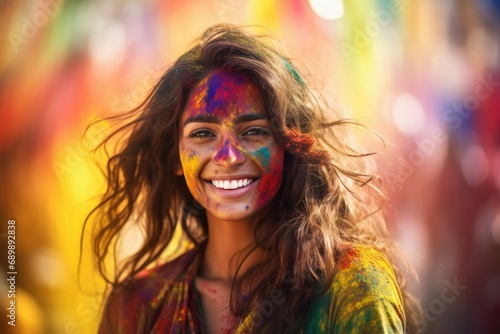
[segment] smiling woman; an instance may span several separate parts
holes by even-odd
[[[181,136],[179,144],[181,167],[178,171],[178,175],[184,174],[189,191],[193,196],[206,210],[209,225],[217,220],[234,221],[245,219],[247,224],[255,226],[259,219],[258,214],[265,208],[269,209],[269,202],[276,196],[281,183],[283,171],[284,150],[275,142],[269,122],[262,94],[256,85],[244,74],[217,70],[212,72],[196,86],[189,98],[181,120]],[[218,230],[215,225],[208,230]]]
[[[113,287],[108,294],[99,333],[336,333],[357,332],[386,333],[415,332],[419,307],[407,289],[403,271],[395,264],[404,262],[388,233],[380,208],[382,196],[376,185],[378,178],[365,171],[364,162],[369,154],[360,153],[347,146],[343,133],[355,121],[329,118],[336,112],[325,104],[280,49],[265,38],[254,35],[234,26],[218,25],[208,29],[190,50],[183,55],[164,74],[144,103],[131,112],[114,118],[125,122],[103,142],[102,146],[125,133],[126,139],[107,164],[108,188],[100,203],[87,219],[96,214],[94,250],[99,270]],[[107,277],[104,262],[128,223],[144,226],[145,241],[137,252],[124,262],[117,263],[113,277]],[[173,260],[157,264],[166,247],[179,241],[172,238],[177,225],[194,247]],[[189,210],[193,202],[200,210]]]

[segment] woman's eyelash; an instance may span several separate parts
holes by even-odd
[[[245,135],[269,135],[270,133],[269,131],[263,128],[259,127],[255,127],[250,129],[245,132]]]
[[[201,130],[196,130],[190,133],[189,136],[189,137],[196,138],[203,138],[207,137],[214,136],[212,132],[208,130],[204,129],[199,129]]]
[[[200,129],[198,130],[192,131],[189,135],[189,137],[194,138],[203,138],[212,137],[216,135],[211,131],[206,129]],[[255,127],[247,130],[242,134],[245,135],[268,135],[270,134],[269,130],[259,127]]]

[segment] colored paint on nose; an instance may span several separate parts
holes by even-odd
[[[226,139],[223,146],[222,147],[216,154],[214,158],[215,161],[224,162],[234,163],[235,162],[244,159],[243,155],[239,148],[235,145],[228,139]]]

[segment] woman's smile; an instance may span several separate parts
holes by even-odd
[[[213,180],[211,181],[214,186],[219,189],[227,189],[225,190],[232,189],[230,190],[235,189],[246,187],[252,183],[254,179],[252,178],[244,178],[246,179],[232,180]]]
[[[179,149],[182,168],[178,173],[184,175],[188,188],[195,199],[207,210],[207,214],[225,220],[239,220],[252,217],[265,207],[274,197],[280,188],[283,170],[284,151],[275,141],[269,122],[262,93],[258,87],[244,74],[226,72],[218,70],[212,72],[196,86],[189,97],[181,122],[181,135]]]

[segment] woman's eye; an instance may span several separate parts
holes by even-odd
[[[270,133],[269,131],[263,128],[257,127],[259,128],[252,128],[245,132],[244,135],[269,135]]]
[[[190,133],[189,136],[189,137],[194,138],[202,138],[213,137],[214,135],[211,131],[203,129],[199,130],[196,130]]]

